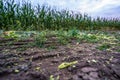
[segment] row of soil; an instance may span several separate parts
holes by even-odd
[[[50,76],[53,75],[54,79],[58,77],[59,75],[59,80],[119,80],[120,78],[120,54],[119,52],[115,52],[101,51],[96,49],[96,48],[98,44],[92,43],[77,43],[74,39],[70,44],[66,45],[55,45],[57,48],[50,50],[46,49],[47,45],[49,44],[53,45],[53,43],[48,41],[45,45],[46,46],[45,48],[40,48],[32,46],[27,46],[26,45],[35,41],[29,40],[16,41],[12,39],[6,39],[0,38],[0,44],[2,44],[0,47],[1,51],[0,52],[0,80],[49,80]],[[74,61],[78,61],[78,63],[73,66],[67,67],[64,69],[58,69],[58,67],[61,63],[66,62],[71,62]],[[18,50],[22,47],[20,46],[26,46],[26,48],[26,49],[22,51]],[[15,42],[7,45],[10,41],[14,41]],[[16,46],[16,48],[12,49],[12,46]]]

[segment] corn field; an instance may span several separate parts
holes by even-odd
[[[85,30],[94,30],[107,29],[105,28],[120,30],[120,19],[114,18],[109,19],[103,18],[97,17],[99,18],[94,19],[91,17],[85,14],[84,15],[80,13],[76,13],[72,11],[64,10],[58,10],[54,8],[54,9],[49,6],[45,5],[40,5],[34,6],[29,2],[23,2],[22,4],[18,3],[14,3],[16,2],[13,0],[0,0],[0,29],[5,30],[42,30],[49,29],[53,30],[64,29],[66,30],[74,28],[76,29]]]

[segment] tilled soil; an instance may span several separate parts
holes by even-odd
[[[8,39],[0,38],[0,80],[49,80],[49,79],[52,74],[54,78],[60,77],[59,80],[120,80],[120,52],[105,51],[101,51],[95,48],[99,45],[95,43],[78,43],[74,41],[67,45],[57,45],[55,49],[39,48],[28,45],[34,41],[31,39],[28,40],[14,41],[14,39]],[[58,69],[58,66],[63,62],[71,62],[73,61],[78,61],[78,63],[73,66],[68,67],[64,69]],[[54,44],[52,42],[51,43],[47,43],[46,45],[50,44]]]

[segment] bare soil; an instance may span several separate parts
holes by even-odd
[[[58,79],[63,80],[120,80],[120,52],[112,51],[101,51],[95,48],[100,44],[96,43],[87,43],[83,42],[79,43],[78,42],[74,40],[68,44],[66,45],[54,45],[54,47],[49,46],[49,49],[48,46],[48,45],[53,44],[55,43],[51,42],[49,44],[49,42],[45,44],[48,47],[43,48],[40,48],[29,45],[31,43],[35,41],[31,39],[28,40],[14,41],[14,39],[8,39],[0,38],[0,80],[49,80],[49,78],[52,74],[53,75],[55,79],[58,75],[60,78]],[[71,62],[73,61],[78,61],[78,63],[73,66],[68,67],[64,69],[58,69],[58,66],[63,62]]]

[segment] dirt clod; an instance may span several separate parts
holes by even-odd
[[[96,68],[89,67],[85,67],[80,70],[85,73],[86,73],[94,71],[98,71],[97,70]]]

